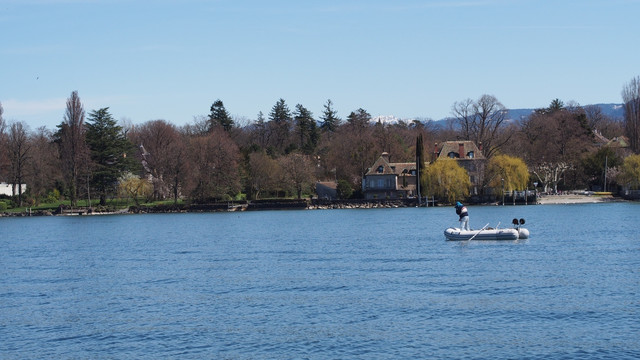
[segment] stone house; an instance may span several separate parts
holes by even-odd
[[[365,199],[373,200],[376,199],[401,199],[409,197],[413,197],[417,195],[416,184],[417,175],[415,162],[404,162],[394,163],[390,162],[390,157],[388,153],[384,152],[367,171],[363,178],[362,185],[362,189]]]
[[[472,186],[470,190],[471,195],[477,195],[481,194],[484,181],[484,177],[487,160],[482,152],[482,148],[477,146],[473,141],[447,141],[440,144],[436,143],[434,151],[434,158],[436,161],[440,159],[453,159],[457,160],[459,165],[465,169],[469,175]]]

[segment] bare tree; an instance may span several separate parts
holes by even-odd
[[[1,101],[0,103],[0,134],[3,134],[5,129],[6,125],[4,121],[3,114],[4,112]]]
[[[189,189],[192,197],[199,201],[205,201],[211,199],[228,199],[241,189],[238,165],[240,156],[238,147],[231,139],[228,133],[220,129],[213,129],[211,133],[199,136],[191,137],[188,152],[191,164]]]
[[[31,148],[31,154],[27,174],[28,178],[26,182],[29,186],[31,195],[35,197],[37,201],[45,196],[48,190],[52,190],[55,186],[56,181],[60,180],[60,164],[55,145],[52,141],[53,135],[46,127],[39,127],[36,132],[30,136]]]
[[[475,104],[473,100],[468,98],[459,102],[455,102],[452,108],[452,112],[454,116],[457,120],[459,124],[460,128],[461,136],[463,140],[473,140],[473,129],[475,126],[475,115],[474,110]]]
[[[507,113],[507,109],[493,95],[482,95],[476,102],[469,99],[454,104],[452,112],[457,119],[461,127],[461,135],[463,139],[473,141],[480,147],[482,147],[483,153],[486,158],[490,158],[504,145],[509,141],[512,133],[504,133],[504,127]]]
[[[599,133],[606,138],[610,139],[625,133],[621,122],[609,116],[603,112],[601,107],[596,105],[590,105],[588,106],[584,106],[583,109],[587,118],[588,124],[590,128]]]
[[[63,172],[67,185],[72,206],[77,205],[78,195],[78,184],[82,171],[88,163],[88,148],[85,141],[85,129],[84,125],[85,113],[77,91],[73,91],[67,101],[66,111],[63,122],[58,126],[59,130],[56,134],[56,140],[59,145],[59,153],[62,164]]]
[[[157,199],[163,199],[172,194],[176,203],[181,183],[183,170],[186,162],[182,137],[174,125],[170,124],[163,120],[155,120],[147,122],[136,128],[131,135],[132,142],[140,148],[141,152],[142,160],[146,174],[150,179],[153,186],[153,196]]]
[[[8,161],[6,154],[5,148],[6,144],[5,131],[6,126],[5,122],[3,118],[3,112],[4,112],[1,102],[0,104],[0,180],[3,180],[3,176],[4,170]]]
[[[549,108],[538,110],[522,123],[523,142],[520,150],[524,157],[526,163],[530,166],[532,171],[546,191],[551,187],[556,192],[558,188],[558,184],[565,179],[565,172],[575,168],[584,154],[591,150],[593,142],[591,130],[587,123],[586,116],[580,108],[567,109],[554,107],[553,103]]]
[[[364,109],[360,108],[348,116],[346,123],[340,126],[328,144],[329,149],[326,156],[326,164],[328,169],[336,169],[336,178],[346,180],[355,188],[360,188],[363,176],[376,159],[381,154],[382,150],[376,147],[379,143],[375,141],[373,134],[373,128],[370,123],[371,117],[369,113]]]
[[[276,191],[279,184],[278,176],[281,172],[279,163],[263,152],[254,152],[249,155],[249,181],[252,194],[251,195],[251,199],[258,199],[262,193],[267,192]]]
[[[26,176],[27,164],[30,158],[30,146],[26,125],[22,122],[15,122],[10,125],[8,135],[8,146],[10,162],[11,163],[9,175],[13,189],[13,196],[18,198],[18,206],[22,206],[23,200],[23,190],[22,186]],[[17,195],[16,192],[16,186],[17,188]]]
[[[631,149],[636,153],[640,152],[640,76],[637,76],[624,86],[622,92],[622,96],[624,103],[625,110],[624,114],[625,132],[626,135],[629,139]]]
[[[283,170],[282,175],[283,177],[282,182],[291,186],[296,193],[298,199],[301,199],[303,191],[310,189],[313,182],[313,164],[309,157],[305,155],[297,153],[291,153],[280,158],[281,166]]]

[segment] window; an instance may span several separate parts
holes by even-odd
[[[467,157],[470,158],[474,158],[474,151],[470,151],[467,153]]]
[[[456,153],[454,152],[450,152],[446,155],[450,158],[456,158],[460,156]]]
[[[379,173],[383,173],[384,168],[381,164],[377,169],[376,172]]]

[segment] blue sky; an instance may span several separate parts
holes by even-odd
[[[621,88],[640,73],[640,49],[638,45],[640,0],[393,0],[295,0],[250,1],[236,0],[164,0],[142,1],[108,0],[0,0],[0,101],[7,121],[24,121],[33,129],[44,125],[53,130],[63,119],[66,98],[76,89],[87,111],[109,106],[112,116],[139,124],[149,120],[164,119],[180,126],[193,121],[194,117],[206,115],[215,99],[221,99],[232,116],[253,120],[261,110],[266,116],[280,97],[293,109],[299,102],[319,117],[327,99],[331,99],[341,118],[361,107],[373,115],[392,115],[402,118],[442,118],[450,115],[454,102],[491,93],[508,108],[530,108],[547,106],[553,98],[585,104],[621,102]]]

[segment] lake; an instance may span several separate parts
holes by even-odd
[[[469,206],[472,229],[486,225],[509,227],[513,218],[524,218],[532,236],[526,240],[499,242],[445,242],[444,228],[458,225],[454,207],[347,210],[312,210],[229,213],[128,215],[20,218],[0,218],[0,359],[136,358],[225,359],[408,359],[412,358],[499,359],[640,359],[640,242],[638,230],[639,203],[608,203],[604,204],[514,206]]]

